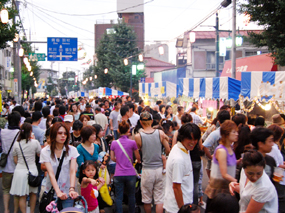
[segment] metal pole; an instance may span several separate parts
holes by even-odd
[[[231,60],[232,58],[232,66],[231,64],[232,70],[231,77],[234,78],[236,78],[236,0],[234,0],[232,1],[233,7],[232,24],[232,52],[231,56],[232,54]]]
[[[132,99],[132,60],[131,62],[130,75],[130,96]]]
[[[216,53],[215,51],[216,55],[215,53],[216,57],[216,62],[215,66],[216,70],[215,68],[216,72],[216,77],[219,77],[219,20],[218,13],[216,13],[216,28],[215,26],[216,30],[216,42],[215,40],[216,46]]]
[[[22,91],[22,84],[21,80],[22,82],[21,73],[21,59],[19,55],[19,54],[15,54],[17,55],[18,63],[18,96],[19,94],[18,101],[18,102],[21,106],[22,102],[22,95],[21,97]],[[21,49],[20,48],[20,42],[19,40],[17,44],[18,48],[17,50]],[[16,52],[18,53],[18,51]],[[24,97],[24,94],[23,95]]]

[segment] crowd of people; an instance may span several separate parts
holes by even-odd
[[[285,187],[284,170],[285,150],[284,143],[285,131],[283,114],[274,114],[269,126],[261,115],[250,119],[246,115],[239,113],[232,115],[233,109],[228,105],[222,105],[213,120],[201,118],[198,113],[199,107],[193,102],[191,109],[187,111],[175,101],[166,105],[160,100],[153,107],[145,106],[143,99],[136,103],[130,96],[112,99],[95,97],[91,99],[84,97],[73,99],[64,99],[58,98],[25,100],[21,106],[12,100],[4,100],[1,116],[8,120],[4,128],[0,130],[0,152],[8,157],[6,164],[1,166],[4,213],[9,213],[9,204],[10,196],[14,196],[14,212],[26,213],[27,200],[29,204],[31,213],[35,212],[36,205],[46,193],[52,192],[58,200],[57,205],[58,210],[74,206],[78,196],[82,195],[88,203],[88,213],[103,213],[105,208],[115,205],[115,212],[123,213],[123,203],[128,205],[129,212],[135,212],[137,205],[143,204],[146,213],[150,213],[154,203],[156,213],[200,212],[200,206],[206,205],[206,213],[256,213],[260,212],[277,213],[285,213]],[[42,177],[41,184],[37,187],[31,186],[28,180],[29,174]],[[202,180],[205,175],[210,179],[204,192],[202,190]],[[203,166],[202,155],[206,158],[207,164]],[[205,192],[207,200],[202,201]],[[202,173],[205,166],[206,174]]]

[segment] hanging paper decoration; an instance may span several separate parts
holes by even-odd
[[[87,54],[86,52],[85,52],[82,57],[78,58],[78,60],[82,60],[85,59],[85,58]]]

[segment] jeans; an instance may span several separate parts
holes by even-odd
[[[199,205],[198,204],[198,198],[199,186],[198,182],[199,184],[199,180],[201,165],[201,161],[192,161],[193,173],[194,184],[193,197],[193,204]]]
[[[134,213],[135,211],[135,192],[136,180],[136,176],[116,176],[114,177],[115,193],[115,198],[116,212],[119,213],[123,213],[122,202],[123,202],[124,188],[128,196],[128,201],[129,213]]]
[[[115,140],[117,140],[119,135],[117,130],[113,130]]]
[[[74,201],[73,199],[69,198],[65,200],[61,200],[62,208],[63,209],[70,207],[73,207]]]

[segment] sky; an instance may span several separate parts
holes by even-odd
[[[98,22],[107,21],[111,19],[117,20],[118,17],[116,12],[117,6],[117,0],[26,0],[22,0],[20,6],[20,14],[28,41],[47,41],[47,37],[77,37],[79,45],[81,45],[85,48],[77,53],[80,58],[86,51],[86,58],[77,62],[58,62],[52,63],[48,61],[43,62],[39,62],[42,68],[52,68],[61,72],[73,70],[79,72],[83,72],[89,65],[80,65],[89,59],[93,59],[94,51],[94,25]],[[175,63],[175,42],[177,37],[183,34],[186,30],[190,29],[218,6],[223,0],[144,0],[145,34],[145,44],[155,44],[156,42],[167,43],[169,47],[170,55],[170,62]],[[231,17],[232,5],[219,11],[221,29],[231,29],[232,20]],[[210,25],[215,25],[215,16],[213,16],[195,30],[215,30]],[[252,23],[245,27],[243,22],[242,14],[237,19],[237,26],[241,29],[256,29],[256,26]],[[33,44],[37,53],[47,53],[47,44],[37,44]],[[59,13],[65,13],[71,15],[64,15]],[[87,16],[89,14],[95,14],[97,15]],[[128,2],[133,0],[124,0]],[[79,14],[85,16],[76,16]]]

